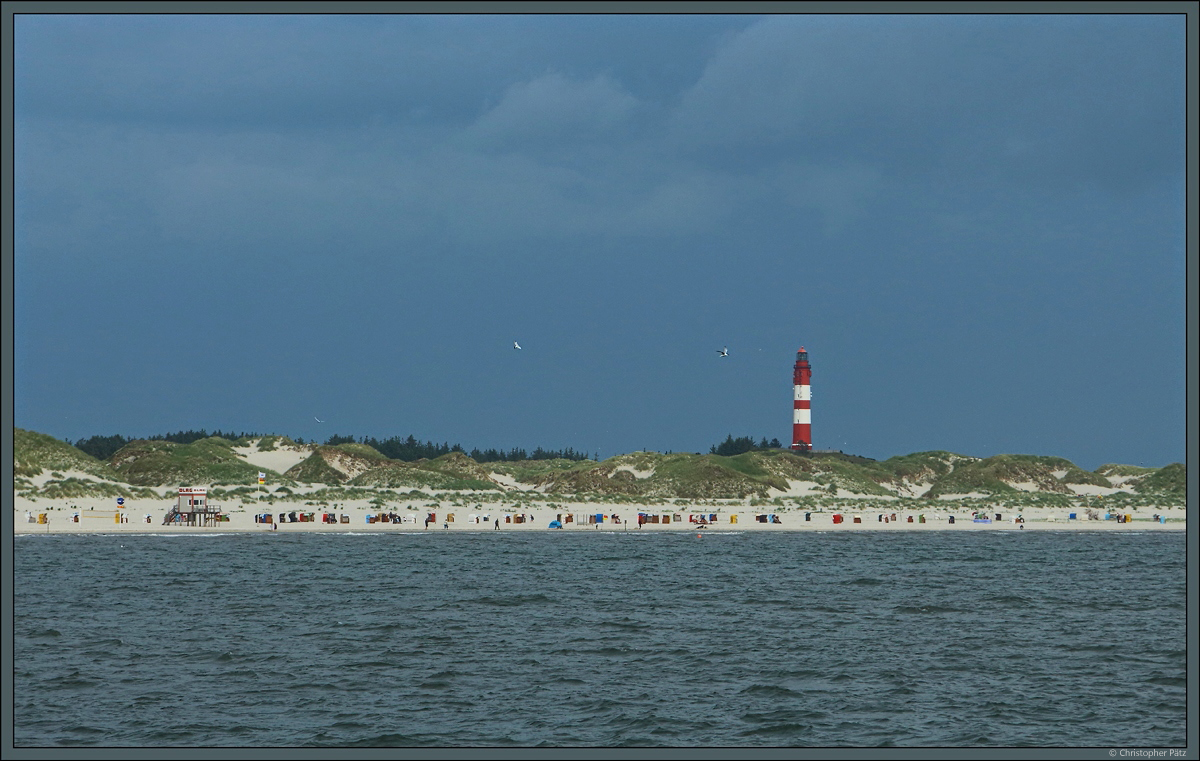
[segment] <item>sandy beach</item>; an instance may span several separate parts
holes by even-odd
[[[1186,530],[1185,509],[1178,507],[1130,510],[1132,521],[1088,520],[1083,508],[1026,508],[1017,512],[997,507],[986,514],[987,523],[978,521],[978,505],[963,507],[946,500],[918,510],[889,508],[875,501],[859,510],[776,508],[734,504],[679,506],[560,501],[515,505],[478,504],[463,495],[458,505],[423,501],[382,508],[363,499],[324,507],[278,502],[273,505],[234,504],[226,510],[227,519],[208,526],[164,525],[171,501],[131,500],[120,510],[115,509],[112,500],[86,499],[52,503],[16,497],[14,509],[14,534],[113,533],[365,532],[559,531],[574,532],[653,531],[683,532],[806,531],[929,531],[1064,530],[1109,531]],[[312,513],[314,521],[286,520],[291,514]],[[270,512],[272,523],[256,522],[256,516]],[[760,522],[756,517],[774,515],[778,522]],[[336,523],[322,522],[325,514],[337,515]],[[645,513],[648,519],[639,527],[638,513]],[[549,528],[553,521],[562,521],[562,529]],[[1165,523],[1150,517],[1155,514],[1166,516]],[[47,523],[36,522],[45,514]],[[603,522],[592,522],[601,514]]]

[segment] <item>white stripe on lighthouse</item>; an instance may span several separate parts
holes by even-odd
[[[794,409],[794,424],[811,424],[811,409]]]
[[[811,401],[811,391],[809,385],[801,385],[799,386],[794,386],[794,401]]]

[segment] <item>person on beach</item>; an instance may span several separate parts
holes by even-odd
[[[429,520],[427,516],[426,519],[424,521],[424,528],[427,530],[429,524]]]
[[[499,522],[498,517],[495,521],[495,530],[499,530]]]

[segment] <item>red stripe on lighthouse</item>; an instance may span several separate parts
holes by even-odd
[[[792,451],[811,451],[812,447],[811,426],[811,391],[810,386],[811,370],[805,349],[801,347],[797,354],[797,358],[794,366],[793,383],[794,388],[793,423],[793,439],[791,447]]]

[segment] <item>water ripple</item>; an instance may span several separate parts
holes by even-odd
[[[1185,537],[1152,532],[1114,540],[1104,533],[1031,535],[1015,540],[980,534],[729,534],[710,544],[672,535],[522,535],[425,537],[421,533],[271,536],[34,536],[16,544],[13,621],[16,746],[382,747],[1181,746],[1186,742]],[[177,574],[178,569],[211,568],[216,584]],[[1095,583],[1120,576],[1119,590]]]

